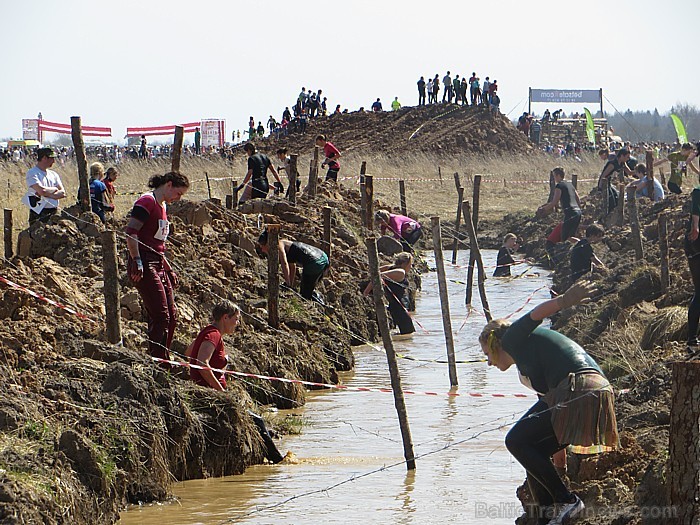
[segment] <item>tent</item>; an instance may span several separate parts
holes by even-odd
[[[36,140],[9,140],[7,143],[7,147],[24,146],[30,147],[34,147],[41,146],[40,142]]]

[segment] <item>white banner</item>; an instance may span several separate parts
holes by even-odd
[[[223,146],[225,139],[225,121],[220,119],[201,119],[201,145],[203,148],[212,147],[219,147]]]
[[[601,103],[601,90],[571,90],[549,89],[533,89],[531,91],[531,102],[540,103]]]
[[[22,119],[22,135],[24,140],[40,140],[39,135],[39,123],[38,119]]]

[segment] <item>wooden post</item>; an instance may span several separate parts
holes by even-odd
[[[227,194],[225,197],[225,205],[226,209],[230,210],[233,209],[233,195],[231,194]]]
[[[443,184],[443,180],[442,177],[441,170],[440,166],[438,166],[438,171],[439,181],[442,187]]]
[[[404,179],[399,181],[400,203],[401,215],[407,216],[407,207],[406,198],[405,183]]]
[[[10,260],[13,256],[13,209],[4,208],[4,258]]]
[[[446,281],[446,275],[444,267],[440,221],[439,217],[431,217],[433,245],[435,257],[435,261],[438,277],[439,294],[442,312],[443,330],[444,330],[448,362],[448,368],[451,388],[458,386],[458,381],[455,358],[454,347],[454,342],[451,322],[448,291]]]
[[[658,229],[660,254],[661,288],[663,293],[667,293],[670,286],[669,257],[667,214],[665,213],[661,213],[658,218]]]
[[[184,128],[181,126],[175,126],[175,131],[174,135],[173,146],[171,154],[171,171],[176,172],[180,172],[181,156],[184,139]]]
[[[456,188],[458,191],[461,186],[461,183],[459,173],[455,171],[454,176]]]
[[[205,172],[205,178],[207,186],[209,200],[213,199],[212,198],[211,188],[210,184],[210,180],[207,172]]]
[[[371,234],[365,241],[368,251],[369,271],[373,288],[373,294],[379,329],[387,358],[395,404],[401,430],[405,461],[408,470],[415,470],[416,466],[410,429],[405,403],[398,364],[389,329],[384,298],[383,284],[379,274],[379,261],[375,237]]]
[[[610,211],[609,205],[610,205],[610,177],[603,179],[603,216],[606,217],[609,215]]]
[[[361,217],[361,223],[363,227],[367,224],[366,211],[366,198],[365,185],[366,165],[366,161],[362,161],[360,171],[360,189],[361,211],[360,209]]]
[[[294,205],[296,205],[297,191],[297,180],[299,180],[298,173],[298,154],[291,154],[290,157],[289,171],[288,175],[289,181],[289,186],[288,193],[289,201]]]
[[[572,181],[571,179],[572,184],[575,189],[579,189],[577,187],[578,179],[578,175],[575,173],[573,173],[572,176]]]
[[[326,205],[323,209],[323,214],[324,236],[323,235],[324,243],[324,250],[330,261],[331,255],[331,218],[332,208]]]
[[[279,328],[279,252],[278,250],[280,226],[275,224],[267,225],[268,237],[268,253],[267,257],[268,263],[268,287],[267,291],[268,317],[268,324],[273,328]]]
[[[624,183],[618,183],[618,205],[615,210],[615,221],[614,221],[617,225],[622,227],[624,224],[625,197],[626,190]]]
[[[112,230],[107,230],[101,233],[102,242],[103,262],[103,291],[105,302],[106,335],[108,342],[114,344],[119,343],[122,339],[119,280],[119,273],[117,259],[116,232]]]
[[[480,185],[482,176],[478,174],[474,176],[473,197],[474,208],[472,214],[472,221],[475,231],[478,227],[479,201],[480,195]],[[466,297],[466,304],[471,306],[474,268],[476,260],[470,244],[470,256],[467,274]]]
[[[365,175],[366,211],[366,225],[367,229],[371,231],[373,228],[374,213],[373,208],[374,201],[373,196],[373,175]]]
[[[666,186],[666,182],[665,175],[663,169],[659,169],[659,174],[662,185],[662,186]]]
[[[455,224],[454,239],[452,249],[452,258],[451,260],[452,264],[456,264],[459,247],[459,232],[461,224],[462,210],[462,204],[463,200],[464,188],[459,186],[457,189],[458,193],[458,197],[457,214]]]
[[[319,169],[319,147],[315,145],[314,150],[313,159],[310,167],[308,187],[307,191],[308,195],[312,197],[316,195],[317,191],[317,184]]]
[[[635,250],[635,259],[639,261],[644,257],[642,240],[636,201],[636,188],[632,187],[627,189],[627,200],[628,214],[631,226],[632,240]]]
[[[237,208],[238,204],[238,192],[239,194],[237,180],[232,180],[232,193],[233,209]]]
[[[74,147],[78,169],[79,185],[79,200],[82,212],[86,212],[91,210],[87,161],[82,133],[81,121],[81,117],[72,115],[71,120],[72,140]]]
[[[677,361],[672,364],[672,392],[669,437],[669,460],[668,467],[670,506],[676,513],[675,520],[663,521],[667,523],[688,524],[695,523],[700,513],[700,473],[698,467],[700,463],[700,449],[698,445],[700,438],[700,374],[700,361]]]
[[[548,201],[546,202],[551,202],[553,198],[556,186],[556,184],[553,172],[554,171],[550,172],[549,183],[549,192]]]
[[[478,286],[482,305],[487,321],[491,321],[492,317],[485,290],[485,284],[486,276],[482,259],[478,245],[475,228],[470,215],[470,209],[471,207],[468,201],[464,201],[463,208],[464,221],[468,231],[470,239],[470,252],[474,254],[475,260],[479,270],[478,281]]]
[[[647,194],[653,204],[654,200],[654,194],[655,190],[654,179],[654,172],[653,168],[654,162],[654,156],[652,150],[647,150],[646,153],[647,179]]]

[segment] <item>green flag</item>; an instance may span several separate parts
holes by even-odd
[[[686,131],[682,122],[680,118],[676,114],[671,114],[670,116],[673,122],[676,132],[678,140],[681,145],[688,142],[687,137]]]
[[[584,111],[586,116],[587,125],[586,123],[586,130],[588,141],[595,146],[595,129],[592,115],[589,109],[585,108],[584,107]]]

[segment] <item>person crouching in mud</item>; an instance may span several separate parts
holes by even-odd
[[[190,367],[190,379],[200,386],[208,387],[221,392],[225,391],[227,385],[224,370],[227,366],[228,358],[224,345],[223,335],[233,333],[240,322],[241,312],[238,306],[230,301],[225,300],[215,305],[212,312],[212,323],[201,330],[196,338],[187,349],[185,355],[189,360],[190,365],[205,367],[204,369]],[[274,463],[279,463],[283,459],[266,428],[264,421],[259,415],[249,411],[266,447],[266,458]]]
[[[412,266],[413,258],[411,254],[407,252],[402,252],[397,254],[392,265],[385,265],[380,268],[380,274],[384,287],[385,296],[388,302],[388,309],[394,323],[399,330],[401,334],[408,334],[416,332],[412,320],[408,312],[409,304],[408,288],[409,286],[407,276]],[[372,292],[373,286],[370,281],[363,292],[363,296],[367,296]]]
[[[505,372],[515,363],[522,383],[537,392],[539,399],[511,429],[505,439],[506,447],[526,470],[528,485],[536,505],[526,507],[527,517],[536,517],[539,524],[555,525],[565,523],[584,512],[584,505],[578,496],[570,492],[558,474],[551,458],[553,454],[569,446],[572,452],[579,454],[591,454],[618,449],[619,445],[613,389],[597,363],[578,344],[556,331],[539,326],[544,319],[562,310],[578,304],[592,295],[594,289],[592,283],[576,283],[561,296],[544,302],[512,324],[504,319],[491,320],[482,331],[478,339],[489,365]]]
[[[284,239],[279,239],[278,249],[279,253],[279,260],[285,282],[292,289],[295,278],[297,265],[302,267],[300,294],[304,299],[313,300],[323,305],[323,299],[314,289],[330,265],[328,255],[320,249],[301,242]],[[258,237],[256,251],[261,258],[265,258],[269,252],[267,228]]]

